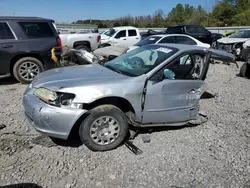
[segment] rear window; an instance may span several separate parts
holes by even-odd
[[[9,27],[7,23],[3,22],[4,23],[0,23],[0,40],[15,39],[15,38]]]
[[[158,40],[162,38],[163,37],[152,36],[150,36],[142,40],[136,44],[134,45],[137,46],[142,46],[151,44],[155,44]]]
[[[54,37],[54,35],[53,31],[48,23],[49,22],[19,22],[20,25],[25,33],[31,38],[41,38],[50,37]]]

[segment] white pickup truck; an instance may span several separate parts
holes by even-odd
[[[122,27],[115,27],[110,29],[106,31],[101,34],[101,43],[100,47],[113,46],[122,46],[129,47],[134,45],[140,41],[141,40],[141,36],[138,28],[130,26],[126,26]]]
[[[77,33],[73,34],[61,34],[59,35],[61,39],[62,43],[62,45],[66,45],[71,48],[78,49],[84,49],[88,51],[93,51],[98,48],[100,44],[101,36],[99,33],[86,33],[82,34]]]

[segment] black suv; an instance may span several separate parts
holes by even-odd
[[[217,46],[216,45],[216,41],[221,38],[223,37],[223,35],[218,33],[212,33],[205,28],[201,26],[197,25],[176,25],[174,26],[169,26],[166,31],[166,33],[173,34],[185,34],[193,37],[202,42],[210,44],[213,47]]]
[[[16,78],[19,82],[24,83],[30,83],[36,75],[45,70],[55,67],[55,65],[51,59],[51,49],[54,47],[59,47],[59,53],[62,46],[60,37],[59,36],[55,24],[53,20],[34,17],[0,17],[0,56],[1,60],[0,65],[0,75],[9,74],[9,73]]]

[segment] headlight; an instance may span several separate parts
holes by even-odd
[[[64,106],[69,106],[73,108],[79,108],[82,107],[73,103],[72,102],[75,97],[75,95],[70,93],[57,92],[49,90],[50,89],[43,88],[39,88],[35,90],[34,95],[40,99],[41,100],[51,105],[59,107]]]
[[[45,88],[39,88],[34,91],[34,95],[43,101],[49,104],[54,104],[58,98],[58,96],[56,92],[49,90]]]

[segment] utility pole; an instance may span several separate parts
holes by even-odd
[[[15,15],[13,12],[12,14],[13,18]]]

